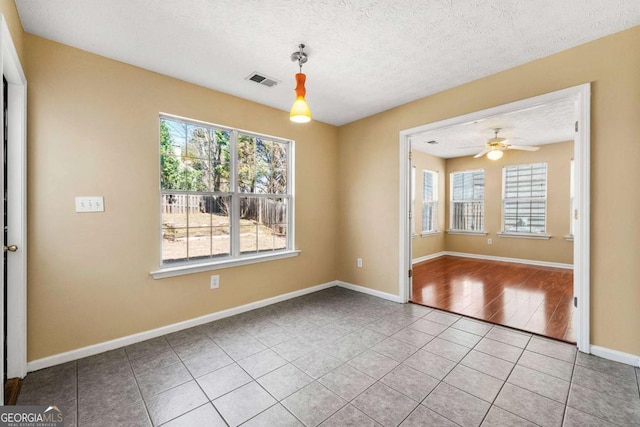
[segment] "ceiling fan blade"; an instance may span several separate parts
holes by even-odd
[[[506,148],[509,149],[519,150],[528,151],[536,151],[540,149],[540,147],[530,146],[510,145]]]
[[[479,158],[483,156],[490,151],[492,150],[490,149],[486,149],[481,152],[475,155],[474,158]]]
[[[485,146],[483,145],[474,145],[476,146],[471,146],[455,147],[458,149],[466,149],[477,148],[481,148]]]

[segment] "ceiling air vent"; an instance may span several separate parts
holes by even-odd
[[[279,82],[275,79],[271,78],[259,73],[255,72],[247,76],[246,80],[249,80],[267,87],[272,87],[276,86]]]

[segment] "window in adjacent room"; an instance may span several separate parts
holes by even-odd
[[[160,119],[161,254],[161,265],[215,263],[292,250],[292,218],[293,200],[292,175],[292,141],[195,121],[163,115]]]
[[[484,170],[472,170],[474,171],[455,172],[450,174],[450,190],[451,194],[450,219],[450,227],[451,231],[475,232],[484,232],[484,190],[485,178]]]
[[[422,233],[432,233],[437,231],[437,213],[438,191],[438,173],[434,171],[424,170],[423,175],[422,204]]]
[[[411,211],[411,232],[412,236],[416,236],[416,227],[415,223],[416,221],[414,217],[415,216],[416,196],[416,167],[412,165],[411,172]]]
[[[535,163],[503,167],[503,233],[545,234],[546,230],[547,163]]]

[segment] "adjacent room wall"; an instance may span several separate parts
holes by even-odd
[[[446,163],[445,159],[433,156],[426,153],[414,150],[412,153],[412,165],[416,167],[416,175],[415,204],[414,211],[415,235],[412,241],[412,259],[416,259],[441,252],[445,250],[445,218],[446,192],[445,188]],[[437,234],[432,234],[422,235],[422,208],[423,196],[422,192],[423,184],[423,170],[434,171],[438,173],[438,191],[437,220]]]
[[[28,82],[28,237],[28,360],[33,360],[155,328],[335,280],[336,231],[338,211],[336,207],[337,169],[337,128],[315,121],[301,126],[290,122],[287,113],[26,34],[26,66]],[[154,281],[148,273],[160,266],[159,165],[159,112],[167,113],[296,140],[295,182],[296,248],[303,251],[298,257]],[[74,212],[74,196],[104,196],[105,213],[79,214]],[[220,290],[209,290],[209,275],[220,274]]]
[[[478,169],[485,169],[485,231],[487,235],[471,235],[447,234],[445,241],[447,251],[459,252],[567,264],[573,264],[573,242],[567,241],[564,237],[570,234],[570,162],[573,157],[573,141],[544,145],[537,152],[529,152],[512,150],[505,152],[501,159],[494,161],[485,158],[462,157],[447,160],[447,190],[450,186],[450,173]],[[539,162],[547,162],[547,233],[552,238],[547,240],[499,237],[498,233],[502,231],[502,169],[506,166]],[[450,228],[450,193],[446,191],[447,229]],[[492,245],[488,245],[488,239],[492,239]]]
[[[640,178],[638,136],[640,132],[640,80],[637,75],[640,68],[640,27],[636,27],[446,91],[349,124],[339,128],[339,169],[341,177],[340,195],[338,279],[387,293],[398,294],[399,164],[399,131],[592,81],[591,172],[591,344],[634,354],[640,354],[640,313],[638,309],[640,266],[635,257],[640,251],[640,224],[637,213],[640,209],[640,195],[636,188]],[[364,268],[356,268],[356,257],[364,257]]]

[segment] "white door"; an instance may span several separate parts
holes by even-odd
[[[4,122],[0,129],[0,136],[3,141],[3,157],[0,168],[0,177],[5,193],[5,206],[2,218],[4,257],[0,276],[4,292],[0,293],[3,315],[0,319],[4,345],[0,349],[2,361],[2,378],[24,377],[27,371],[26,352],[26,86],[26,79],[3,15],[0,20],[0,67],[6,82],[4,93],[0,105],[3,112]],[[4,401],[4,386],[0,390],[0,403]]]

